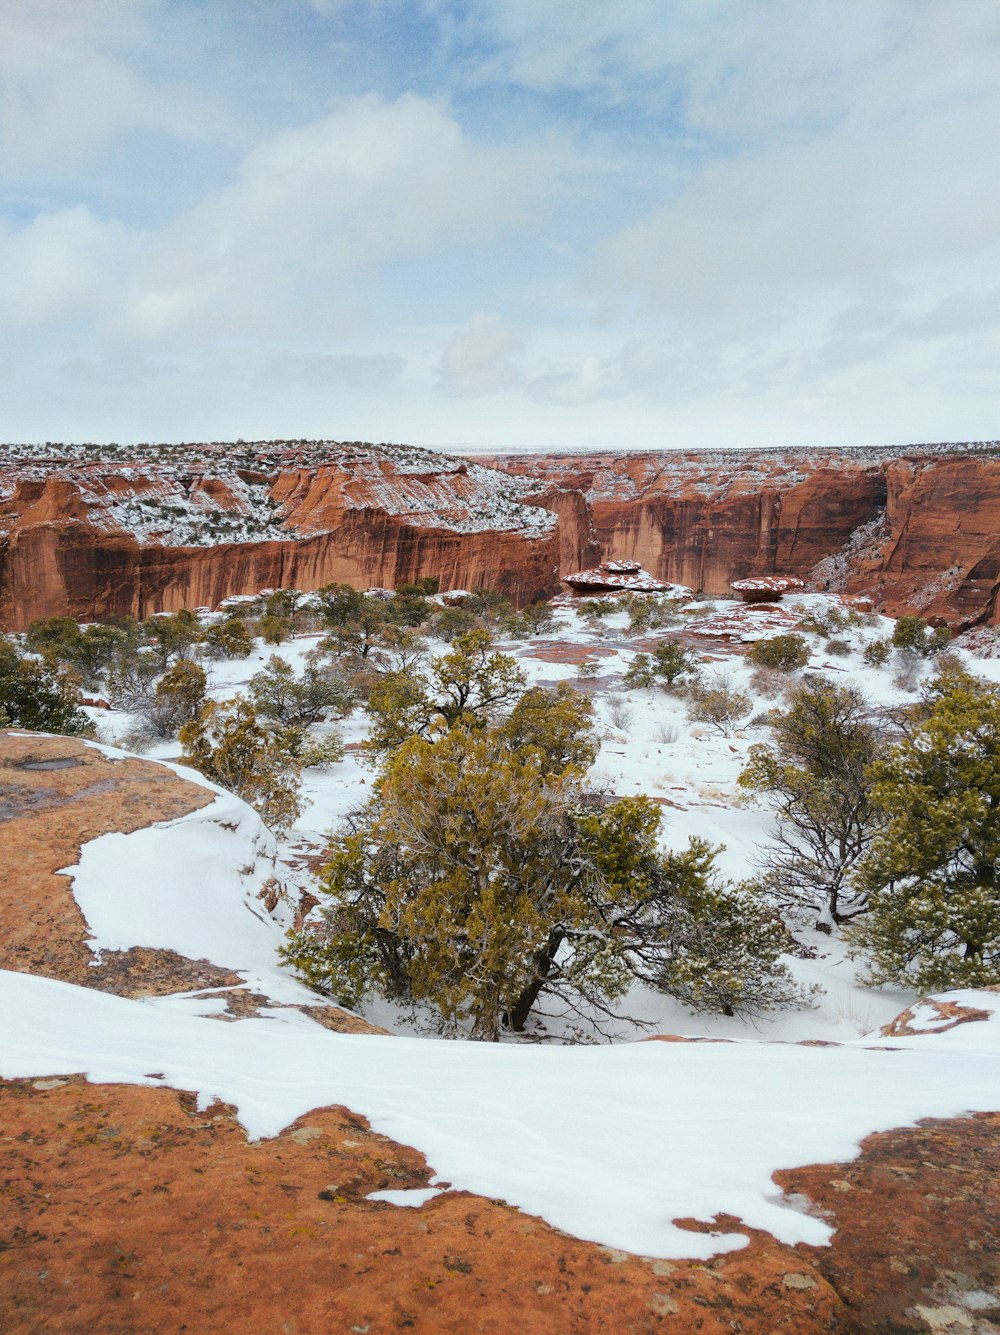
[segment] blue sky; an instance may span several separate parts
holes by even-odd
[[[269,0],[2,0],[0,37],[0,436],[10,440],[185,440],[299,436],[403,441],[468,450],[866,444],[1000,437],[1000,9],[995,0]]]

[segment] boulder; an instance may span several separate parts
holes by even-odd
[[[805,586],[803,580],[789,576],[759,576],[733,581],[731,587],[745,603],[779,602],[787,592],[802,590]]]

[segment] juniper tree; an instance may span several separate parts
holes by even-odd
[[[311,600],[323,621],[330,628],[343,627],[356,619],[367,601],[363,593],[346,584],[332,583],[319,588],[311,596]]]
[[[695,681],[700,671],[700,661],[697,655],[675,640],[664,640],[650,654],[640,653],[635,656],[626,673],[625,681],[628,686],[649,687],[659,683],[670,689],[684,680]]]
[[[348,684],[335,668],[323,662],[322,657],[310,653],[306,659],[300,676],[288,663],[273,655],[262,670],[250,678],[248,685],[251,699],[259,716],[272,722],[287,725],[308,726],[330,716],[339,719],[345,717],[355,706],[356,698]]]
[[[107,669],[116,650],[121,646],[137,639],[138,628],[135,622],[127,620],[115,625],[97,623],[81,627],[72,617],[54,617],[33,621],[25,633],[25,644],[28,649],[37,654],[53,669],[69,666],[77,672],[86,688],[95,690],[100,688],[102,676]]]
[[[207,679],[205,672],[198,664],[186,659],[180,659],[157,683],[153,699],[144,711],[149,723],[159,737],[170,737],[176,735],[180,728],[197,717],[205,702]]]
[[[266,612],[258,620],[256,629],[258,634],[267,644],[278,645],[289,639],[293,632],[293,626],[290,618],[270,612]]]
[[[589,697],[566,682],[561,682],[553,689],[537,686],[526,690],[498,729],[498,733],[512,750],[519,752],[526,748],[532,749],[538,757],[543,773],[561,773],[571,766],[586,771],[596,758],[599,744],[594,734],[593,705]]]
[[[769,637],[754,642],[749,651],[748,656],[749,661],[756,666],[787,672],[803,667],[809,661],[809,651],[806,642],[802,636],[793,633]]]
[[[839,924],[866,909],[866,894],[851,879],[869,848],[877,822],[867,771],[883,746],[881,729],[868,718],[865,703],[858,691],[811,676],[791,691],[787,710],[771,714],[772,743],[754,745],[738,782],[744,789],[765,795],[774,806],[776,826],[773,843],[766,849],[766,886],[784,906],[809,909]]]
[[[211,658],[244,659],[251,655],[253,646],[251,636],[244,620],[238,616],[231,616],[209,627],[205,632],[204,641],[206,652]]]
[[[791,1001],[795,990],[777,958],[786,938],[758,901],[721,884],[714,874],[712,849],[697,841],[681,853],[658,853],[659,807],[644,797],[607,801],[585,790],[578,764],[549,769],[543,751],[533,745],[513,746],[500,728],[455,726],[435,741],[413,736],[388,756],[372,802],[349,819],[334,839],[323,877],[322,920],[293,934],[285,955],[309,981],[354,1006],[373,992],[401,1002],[424,1002],[436,1010],[442,1029],[494,1040],[504,1031],[521,1032],[540,1003],[554,998],[562,1008],[602,1012],[637,979],[699,1007],[751,1011]]]
[[[94,733],[93,725],[79,706],[79,692],[63,673],[47,665],[24,657],[10,640],[0,635],[0,714],[3,718],[3,726],[74,736],[84,736]]]
[[[176,613],[150,616],[143,621],[141,628],[147,645],[158,661],[162,672],[177,658],[192,656],[202,637],[202,628],[197,614],[189,609],[183,608]]]
[[[374,598],[367,598],[359,594],[357,605],[352,603],[350,612],[343,610],[343,619],[331,620],[334,613],[327,611],[324,615],[331,629],[320,645],[323,650],[337,657],[359,660],[367,664],[384,644],[389,636],[389,624],[386,617],[383,604]]]
[[[905,615],[896,620],[891,638],[891,642],[894,647],[901,650],[913,649],[925,657],[932,656],[942,651],[950,643],[951,633],[947,627],[931,628],[922,617],[911,615]]]
[[[459,724],[483,728],[505,709],[510,709],[525,690],[526,678],[514,658],[496,651],[489,633],[482,628],[458,635],[451,651],[435,660],[427,673],[410,671],[387,674],[372,687],[367,706],[373,725],[367,748],[377,753],[392,749],[413,735],[428,736]]]
[[[933,679],[924,690],[923,707],[907,736],[871,767],[872,795],[885,820],[859,873],[858,884],[870,896],[870,913],[851,930],[854,946],[869,957],[869,981],[930,989],[1000,984],[1000,689],[951,668]]]
[[[186,724],[180,732],[184,760],[212,781],[234,793],[256,809],[266,823],[277,832],[287,829],[299,814],[300,763],[294,755],[294,740],[271,732],[261,725],[251,703],[242,696],[223,704],[209,700],[195,719]]]

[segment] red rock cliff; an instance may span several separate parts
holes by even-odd
[[[243,459],[227,459],[222,447],[180,447],[152,456],[137,451],[134,463],[59,457],[39,462],[19,459],[1,474],[7,496],[0,503],[0,615],[8,628],[20,629],[37,617],[63,614],[96,619],[190,606],[214,606],[227,596],[281,586],[309,590],[335,580],[361,587],[392,586],[432,573],[444,588],[493,586],[522,604],[559,588],[559,543],[556,517],[520,499],[527,485],[482,466],[421,451],[322,446],[242,447]]]
[[[913,610],[957,626],[997,620],[996,595],[1000,579],[1000,457],[992,446],[924,447],[907,451],[779,451],[510,456],[476,463],[404,447],[240,442],[236,445],[117,448],[9,447],[0,470],[0,617],[9,628],[20,628],[36,617],[66,613],[86,619],[216,604],[228,595],[282,586],[310,589],[335,579],[364,588],[438,575],[443,588],[488,585],[523,603],[558,590],[560,574],[607,559],[636,559],[659,578],[722,595],[732,580],[753,575],[794,574],[818,586],[871,594],[893,614]]]

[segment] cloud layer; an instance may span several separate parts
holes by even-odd
[[[545,0],[287,0],[267,9],[224,0],[208,14],[191,0],[93,0],[84,16],[75,0],[7,0],[0,14],[0,348],[8,434],[24,438],[116,439],[314,434],[404,439],[459,447],[847,443],[996,436],[1000,401],[1000,13],[992,0],[943,5],[920,0],[775,0],[764,9],[708,0]]]

